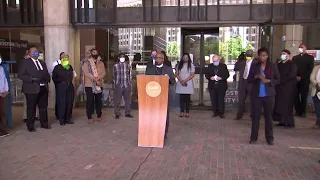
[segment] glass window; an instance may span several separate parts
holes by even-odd
[[[142,7],[142,0],[117,0],[117,7]]]

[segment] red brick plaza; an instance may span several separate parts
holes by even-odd
[[[171,121],[168,140],[164,149],[137,148],[137,128],[138,124],[137,111],[134,111],[134,119],[121,118],[115,121],[113,114],[113,109],[105,109],[104,114],[107,123],[97,123],[88,126],[85,115],[85,109],[76,109],[73,116],[75,124],[62,127],[56,122],[52,120],[52,130],[46,130],[38,128],[36,133],[29,133],[21,122],[11,130],[11,135],[0,139],[0,180],[112,180],[121,180],[140,179],[151,180],[155,179],[164,180],[241,180],[315,180],[320,179],[320,138],[320,130],[309,128],[315,123],[314,115],[309,115],[307,119],[296,119],[297,128],[293,129],[274,128],[275,146],[267,146],[264,137],[264,127],[262,123],[258,144],[252,146],[248,143],[251,123],[248,118],[238,121],[233,120],[235,114],[231,113],[226,115],[227,119],[212,118],[210,111],[193,111],[190,118],[179,118],[177,112],[170,113]],[[14,120],[20,122],[20,117],[15,113]],[[21,112],[20,108],[14,108],[14,112]]]

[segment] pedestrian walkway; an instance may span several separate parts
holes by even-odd
[[[62,127],[57,122],[52,121],[52,130],[45,130],[38,127],[36,133],[29,133],[23,124],[13,129],[10,136],[0,139],[0,180],[112,180],[121,180],[140,179],[151,180],[155,179],[162,180],[249,180],[315,180],[320,179],[320,138],[320,130],[310,129],[314,122],[313,115],[309,115],[310,119],[297,119],[297,129],[285,129],[275,126],[275,146],[267,146],[264,137],[263,122],[261,129],[258,144],[254,145],[248,145],[251,124],[249,118],[238,121],[232,120],[235,115],[230,113],[226,115],[227,119],[212,118],[210,111],[197,111],[192,113],[190,118],[179,118],[177,112],[170,113],[171,121],[169,132],[169,138],[164,149],[138,148],[137,141],[138,111],[133,111],[134,119],[121,118],[115,121],[113,114],[113,109],[105,109],[103,117],[107,120],[106,123],[96,123],[92,125],[87,124],[85,113],[85,109],[76,109],[73,115],[75,124]]]

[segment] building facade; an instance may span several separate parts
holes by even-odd
[[[190,53],[196,66],[196,76],[194,80],[196,85],[196,92],[192,97],[193,102],[201,104],[207,104],[209,99],[206,90],[206,83],[203,73],[213,54],[220,54],[225,60],[232,76],[235,58],[238,54],[247,49],[257,49],[262,46],[267,47],[271,52],[272,61],[276,61],[282,49],[288,49],[295,55],[298,51],[298,45],[303,42],[312,50],[320,49],[320,5],[319,0],[308,1],[304,0],[54,0],[7,0],[0,4],[0,52],[6,60],[13,60],[18,62],[11,66],[11,73],[15,84],[20,84],[15,79],[17,69],[27,46],[34,45],[42,52],[44,61],[50,66],[58,58],[60,51],[69,52],[74,68],[79,71],[79,63],[89,49],[96,47],[102,54],[108,73],[105,79],[106,89],[112,88],[112,68],[118,53],[125,53],[129,56],[135,74],[143,72],[143,64],[150,59],[150,53],[153,49],[166,51],[173,65],[180,59],[182,53]],[[225,101],[236,102],[236,92],[231,88]],[[19,96],[20,86],[16,85],[14,89],[15,95],[14,101],[18,102],[23,99]],[[54,99],[54,93],[50,93],[50,100]],[[113,102],[107,102],[108,91],[105,98],[107,104]],[[228,81],[234,82],[233,75]],[[82,102],[82,98],[78,98],[78,102]],[[74,82],[77,86],[78,79]],[[136,97],[133,94],[133,102]]]

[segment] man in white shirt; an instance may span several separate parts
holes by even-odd
[[[253,50],[247,50],[245,54],[245,59],[241,59],[237,61],[240,61],[236,63],[235,67],[235,71],[239,71],[239,75],[238,92],[238,111],[237,115],[235,119],[238,120],[242,119],[244,113],[245,107],[245,102],[250,93],[252,87],[253,86],[247,83],[247,78],[248,78],[251,66],[254,61],[253,56]],[[249,109],[251,109],[250,106]]]
[[[5,109],[4,108],[6,107],[5,104],[6,101],[5,100],[6,97],[9,93],[9,87],[7,79],[5,75],[5,72],[2,66],[0,65],[0,133],[0,137],[8,136],[9,134],[6,130],[6,129],[3,117]],[[1,64],[2,63],[2,59],[0,55],[0,64]]]

